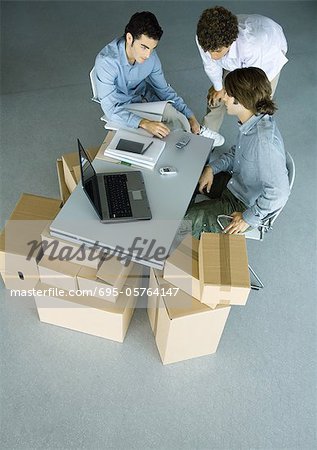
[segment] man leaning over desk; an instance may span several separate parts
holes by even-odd
[[[200,130],[200,126],[193,113],[170,85],[166,82],[156,48],[163,32],[155,16],[150,12],[144,11],[133,15],[125,28],[125,33],[122,37],[115,39],[103,48],[97,56],[95,63],[96,86],[99,100],[107,119],[120,125],[135,128],[141,127],[159,138],[166,137],[171,129],[182,129],[198,134]],[[131,103],[163,101],[172,100],[174,106],[167,104],[163,114],[162,122],[144,119],[126,109],[127,105]]]
[[[228,114],[237,116],[239,120],[239,131],[236,143],[228,152],[223,154],[216,160],[209,162],[206,166],[199,180],[199,191],[208,195],[211,199],[198,203],[191,204],[185,216],[192,224],[192,235],[199,239],[202,232],[222,232],[217,222],[218,215],[231,215],[232,219],[229,225],[225,228],[225,232],[232,234],[242,233],[250,227],[257,228],[267,216],[280,210],[286,202],[290,191],[288,174],[283,140],[273,117],[276,107],[271,97],[272,90],[269,80],[262,69],[254,67],[237,69],[229,73],[224,81],[224,101]],[[184,221],[179,232],[179,238],[187,229],[187,223]]]

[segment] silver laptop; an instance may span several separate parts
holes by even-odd
[[[96,173],[88,155],[85,151],[79,140],[78,141],[79,160],[80,162],[82,185],[83,189],[94,208],[102,223],[124,222],[128,222],[140,220],[147,220],[152,218],[151,212],[147,197],[142,173],[139,171]]]

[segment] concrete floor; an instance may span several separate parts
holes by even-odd
[[[225,2],[221,4],[236,13],[259,13],[273,18],[283,26],[289,43],[288,62],[282,73],[276,95],[279,108],[276,117],[287,149],[295,159],[297,173],[293,192],[273,231],[263,243],[248,242],[250,259],[267,285],[263,292],[252,292],[246,307],[233,307],[217,353],[211,356],[163,367],[156,348],[145,310],[139,308],[134,315],[124,345],[40,323],[32,298],[11,298],[5,289],[1,289],[1,448],[6,449],[284,449],[316,449],[316,240],[316,57],[316,2],[271,2]],[[1,227],[23,191],[57,198],[59,194],[54,160],[63,153],[76,149],[76,137],[80,138],[85,146],[99,146],[106,135],[101,123],[99,106],[92,103],[88,74],[97,53],[104,45],[122,32],[129,18],[135,11],[152,10],[165,31],[158,51],[168,80],[191,107],[199,119],[203,116],[208,83],[194,41],[196,22],[203,9],[213,5],[209,2],[166,1],[88,2],[2,2],[1,7],[1,74],[2,78],[1,119]],[[227,147],[234,142],[237,127],[233,118],[227,118],[222,129]]]

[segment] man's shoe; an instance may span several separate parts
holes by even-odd
[[[221,146],[223,145],[225,141],[224,137],[217,132],[213,131],[210,129],[204,126],[201,126],[200,135],[204,137],[209,138],[214,140],[214,142],[213,146],[216,147]]]

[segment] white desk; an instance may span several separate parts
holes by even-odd
[[[96,214],[84,192],[80,183],[74,191],[51,225],[50,229],[53,236],[77,243],[94,244],[97,240],[100,247],[111,250],[121,248],[120,253],[127,255],[133,260],[152,267],[162,269],[180,222],[184,216],[202,170],[211,150],[213,141],[197,135],[191,135],[191,142],[181,150],[176,148],[175,144],[185,132],[177,131],[170,134],[166,139],[166,146],[154,170],[142,169],[147,193],[152,214],[152,219],[148,220],[126,223],[102,224]],[[94,160],[94,166],[97,172],[118,172],[138,169],[128,167],[99,160]],[[158,173],[158,168],[165,165],[170,165],[176,167],[178,171],[177,175],[163,176]],[[131,249],[134,241],[141,250]]]

